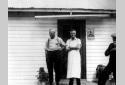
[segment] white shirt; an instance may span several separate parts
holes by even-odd
[[[60,45],[60,44],[65,46],[65,44],[63,40],[59,37],[55,37],[54,39],[49,38],[46,43],[46,50],[51,51],[58,50],[62,48]]]

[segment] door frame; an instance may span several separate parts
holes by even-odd
[[[80,29],[82,33],[80,33],[80,37],[82,45],[80,52],[81,54],[81,61],[82,59],[81,64],[81,68],[82,66],[81,71],[81,77],[82,79],[86,79],[86,68],[87,70],[86,65],[86,22],[87,21],[83,20],[79,19],[81,20],[77,20],[75,21],[80,21],[80,22],[84,24],[82,25],[81,23],[82,27],[80,27]],[[73,21],[75,19],[58,19],[57,22],[57,28],[58,36],[62,38],[63,35],[62,34],[60,29],[63,29],[61,27],[61,23],[67,21],[65,22],[69,21]]]

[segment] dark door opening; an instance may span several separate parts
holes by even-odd
[[[72,29],[75,29],[77,32],[76,37],[81,39],[82,46],[80,51],[81,57],[81,77],[82,79],[86,79],[86,32],[85,27],[86,23],[85,25],[85,20],[58,20],[58,36],[61,37],[66,43],[67,39],[71,38],[70,37],[70,32],[68,32]],[[66,78],[67,68],[67,52],[63,57],[61,62],[62,64],[61,69],[62,67],[61,71],[61,74],[62,78]]]

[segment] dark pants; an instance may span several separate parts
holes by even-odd
[[[111,63],[109,63],[105,68],[100,76],[98,81],[98,85],[105,85],[106,81],[108,80],[109,76],[111,73],[112,71],[113,73],[114,79],[116,82],[116,65]]]
[[[69,83],[69,85],[73,85],[73,82],[75,78],[70,78]],[[81,85],[80,79],[78,78],[76,78],[77,85]]]
[[[53,68],[55,72],[55,80],[57,84],[59,83],[60,79],[60,63],[61,51],[48,51],[47,54],[46,59],[47,65],[49,76],[49,81],[51,85],[53,81]]]

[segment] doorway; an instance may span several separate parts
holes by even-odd
[[[85,20],[72,20],[74,19],[70,20],[72,19],[68,20],[64,20],[60,19],[59,21],[58,19],[58,36],[61,37],[66,43],[67,39],[71,38],[70,37],[70,31],[71,29],[75,29],[77,33],[76,36],[76,37],[81,39],[82,46],[80,50],[81,58],[81,77],[82,79],[86,79],[86,32],[85,28],[86,30],[85,26],[86,26]],[[67,68],[67,52],[62,56],[64,57],[60,59],[62,59],[61,62],[62,66],[61,67],[61,76],[62,78],[66,78]]]

